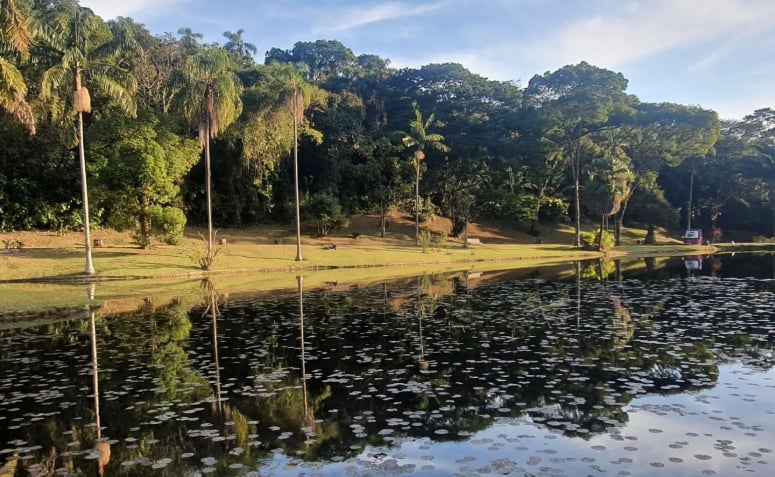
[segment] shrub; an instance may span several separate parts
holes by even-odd
[[[598,250],[598,239],[600,235],[599,231],[597,232],[582,232],[580,235],[582,248],[586,250]],[[615,237],[611,232],[604,230],[603,233],[601,245],[602,249],[607,249],[613,247],[615,244]]]
[[[429,231],[424,229],[420,231],[419,236],[419,240],[421,248],[423,253],[427,253],[427,252],[430,247],[432,243],[432,233]]]
[[[304,204],[303,211],[304,219],[312,224],[315,230],[317,236],[324,237],[337,230],[349,226],[349,220],[343,211],[338,199],[328,194],[315,194]]]
[[[151,209],[151,219],[153,231],[165,244],[172,245],[176,245],[180,243],[183,238],[184,231],[186,224],[186,217],[184,213],[181,209],[174,207],[169,207],[153,206]]]

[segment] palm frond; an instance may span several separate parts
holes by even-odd
[[[16,7],[15,0],[2,0],[0,3],[0,29],[5,39],[11,44],[15,50],[21,54],[23,59],[29,58],[29,50],[32,43],[32,35],[29,28],[28,20],[21,14],[20,10]]]

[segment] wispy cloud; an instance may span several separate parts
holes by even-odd
[[[611,66],[620,65],[639,60],[654,54],[674,49],[696,46],[707,42],[765,31],[772,28],[772,20],[775,16],[775,3],[770,0],[752,0],[745,2],[734,0],[706,0],[702,2],[691,0],[654,0],[634,3],[626,3],[604,15],[598,15],[567,24],[546,41],[535,42],[528,48],[536,60],[554,60],[564,64],[584,59],[596,64]]]
[[[389,2],[367,7],[363,6],[357,6],[351,7],[331,18],[326,25],[322,25],[312,30],[315,34],[343,32],[367,25],[395,19],[418,16],[440,9],[453,2],[448,0],[422,5],[400,2]]]
[[[120,16],[129,17],[142,12],[144,17],[164,14],[173,8],[190,2],[193,0],[115,0],[111,1],[101,0],[80,0],[80,5],[91,9],[105,20],[113,19]]]

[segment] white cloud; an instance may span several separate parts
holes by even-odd
[[[316,28],[313,32],[317,34],[322,33],[333,33],[346,31],[370,24],[407,17],[417,16],[437,10],[451,3],[450,1],[442,1],[424,5],[415,5],[410,3],[394,2],[383,3],[378,5],[367,7],[358,6],[349,8],[344,12],[337,13],[326,25]]]
[[[119,16],[130,17],[134,16],[138,13],[142,13],[144,17],[159,15],[170,10],[174,7],[182,5],[192,0],[80,0],[80,5],[91,9],[105,20],[114,19]]]
[[[547,40],[537,41],[528,46],[536,60],[541,60],[564,64],[585,59],[594,64],[609,66],[620,65],[639,60],[654,54],[675,49],[699,45],[714,40],[723,40],[770,30],[775,13],[775,3],[770,0],[752,0],[745,2],[734,0],[708,0],[701,2],[693,0],[653,0],[625,4],[616,11],[587,18],[566,25],[555,35]]]

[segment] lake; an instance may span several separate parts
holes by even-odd
[[[736,256],[690,257],[623,263],[578,263],[544,269],[431,275],[365,286],[334,283],[305,289],[303,276],[280,292],[231,295],[211,281],[202,282],[201,297],[158,306],[150,299],[133,313],[110,314],[94,306],[79,317],[31,327],[17,325],[0,331],[0,476],[87,475],[349,476],[382,475],[449,476],[504,475],[524,476],[633,475],[704,476],[771,475],[775,459],[775,256],[746,254]]]

